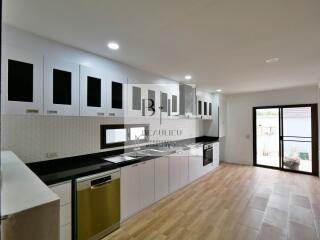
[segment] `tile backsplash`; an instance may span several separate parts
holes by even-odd
[[[15,152],[24,162],[32,162],[79,155],[107,151],[100,149],[100,124],[144,123],[142,119],[114,118],[82,117],[54,116],[11,115],[3,115],[1,125],[1,150],[9,150]],[[202,121],[194,119],[164,119],[161,125],[158,119],[149,120],[146,123],[150,124],[150,130],[158,131],[167,130],[179,131],[179,135],[169,139],[167,136],[161,136],[157,135],[149,139],[153,142],[157,141],[188,138],[205,135]]]

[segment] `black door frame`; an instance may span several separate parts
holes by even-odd
[[[252,111],[253,123],[253,166],[275,169],[284,171],[293,172],[311,175],[319,176],[319,153],[318,148],[319,150],[318,129],[318,104],[297,104],[295,105],[283,105],[265,106],[253,107]],[[282,142],[280,139],[283,135],[283,131],[282,127],[283,125],[281,121],[283,121],[282,114],[282,108],[296,108],[298,107],[311,107],[311,118],[312,124],[311,122],[312,138],[312,172],[310,173],[296,170],[288,169],[283,168],[283,162],[281,159],[283,155],[283,151]],[[279,108],[279,128],[280,126],[279,132],[279,167],[268,166],[262,165],[257,164],[257,158],[256,125],[256,110],[261,109],[267,109],[269,108]]]

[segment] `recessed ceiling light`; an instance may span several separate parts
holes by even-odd
[[[268,59],[264,62],[269,63],[274,63],[279,62],[280,59],[278,58],[272,58]]]
[[[222,89],[218,89],[215,91],[219,92],[222,92]]]
[[[114,50],[118,50],[119,48],[119,44],[115,42],[108,42],[107,46],[109,47],[107,48]]]
[[[185,79],[188,80],[192,79],[192,76],[191,75],[187,75],[186,74]]]

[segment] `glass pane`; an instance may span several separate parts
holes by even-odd
[[[204,102],[204,115],[207,115],[207,102]]]
[[[154,110],[155,102],[155,91],[151,90],[148,90],[148,101],[149,99],[148,104],[148,109],[149,111],[153,111]]]
[[[177,96],[173,95],[172,96],[172,112],[177,112]]]
[[[212,113],[212,103],[209,103],[209,114],[211,117]]]
[[[136,127],[134,128],[130,128],[130,140],[144,140],[145,138],[145,128],[143,127]]]
[[[161,108],[162,106],[161,112],[165,112],[169,111],[167,109],[168,100],[167,97],[167,93],[165,93],[161,92]]]
[[[276,108],[268,109],[256,109],[256,136],[257,154],[256,159],[257,157],[257,164],[267,166],[280,167],[279,164],[279,110],[280,109]]]
[[[296,170],[306,172],[312,172],[312,148],[311,139],[305,139],[300,142],[294,141],[284,141],[284,152],[283,167],[286,169]]]
[[[121,109],[122,109],[123,106],[122,105],[123,94],[122,87],[123,87],[122,83],[114,82],[112,82],[112,108]]]
[[[10,101],[33,102],[33,64],[26,63],[9,59],[8,62],[8,100]]]
[[[101,79],[96,78],[92,77],[88,76],[90,77],[87,77],[87,106],[94,107],[101,107]]]
[[[133,85],[132,92],[133,90],[132,95],[132,109],[135,110],[141,110],[141,88],[137,87],[134,87]]]
[[[56,104],[71,105],[71,94],[72,96],[71,87],[71,76],[72,76],[71,72],[64,71],[56,69],[53,69],[53,103]]]
[[[126,129],[107,129],[106,132],[106,142],[107,144],[114,143],[122,142],[126,142]]]
[[[201,115],[202,113],[202,101],[198,101],[198,115]]]
[[[307,137],[311,137],[311,107],[300,107],[296,108],[284,108],[283,111],[283,136],[290,136]]]

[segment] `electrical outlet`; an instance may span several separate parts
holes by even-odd
[[[51,153],[46,153],[46,157],[49,158],[54,158],[58,157],[58,154],[55,152],[49,152]]]

